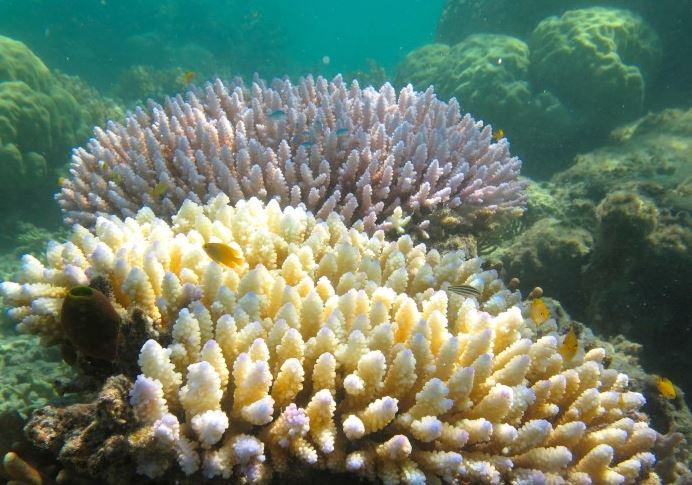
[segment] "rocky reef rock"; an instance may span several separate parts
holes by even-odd
[[[641,356],[645,367],[669,377],[684,389],[692,389],[692,380],[689,374],[689,342],[692,336],[688,297],[692,281],[692,111],[668,110],[646,116],[613,132],[611,145],[577,157],[575,165],[553,177],[550,182],[529,189],[528,215],[530,228],[491,255],[501,260],[509,276],[519,276],[524,289],[530,289],[536,275],[547,294],[557,296],[576,317],[593,325],[594,330],[609,335],[625,334],[629,338],[644,345]]]

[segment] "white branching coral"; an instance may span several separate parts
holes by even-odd
[[[362,89],[355,80],[349,87],[339,76],[330,82],[323,78],[306,77],[294,85],[288,80],[276,79],[269,84],[257,78],[249,87],[239,80],[227,85],[218,80],[196,91],[166,101],[164,107],[154,103],[128,117],[124,125],[109,123],[106,129],[96,128],[93,140],[74,152],[70,179],[65,181],[58,199],[68,223],[92,224],[98,215],[134,216],[141,206],[151,207],[158,216],[168,218],[175,214],[185,199],[205,204],[209,198],[223,191],[235,202],[255,196],[265,201],[276,198],[282,206],[302,204],[324,220],[330,212],[337,211],[349,226],[362,219],[365,231],[400,228],[412,214],[420,215],[418,223],[425,225],[427,213],[445,203],[469,224],[497,213],[522,212],[524,204],[523,183],[517,179],[522,162],[510,155],[507,140],[493,141],[491,128],[460,112],[456,99],[447,104],[436,99],[432,89],[420,94],[408,86],[397,95],[392,85]]]
[[[138,362],[142,370],[130,394],[148,451],[136,454],[139,472],[157,478],[176,464],[184,474],[209,478],[234,476],[251,483],[267,481],[274,473],[289,473],[295,466],[345,472],[386,483],[503,483],[600,484],[655,483],[652,448],[657,436],[639,412],[644,397],[627,389],[627,376],[604,366],[605,352],[595,348],[563,363],[556,335],[537,335],[532,324],[522,318],[518,294],[506,290],[494,271],[482,271],[479,259],[468,259],[459,251],[443,255],[413,243],[408,235],[388,243],[380,230],[372,235],[348,228],[336,214],[321,222],[302,209],[280,208],[278,202],[242,201],[233,206],[221,195],[205,206],[185,203],[170,226],[143,209],[135,219],[99,218],[94,235],[76,226],[71,242],[49,246],[48,266],[26,258],[18,281],[2,283],[2,292],[24,330],[55,336],[60,332],[53,304],[31,306],[34,297],[58,301],[73,281],[66,273],[109,278],[115,298],[125,309],[142,308],[151,316],[154,326],[173,338],[165,348],[152,339],[143,345]],[[237,245],[244,262],[235,268],[222,267],[206,255],[201,245],[215,241]],[[449,284],[471,284],[482,293],[478,301],[445,291]],[[146,268],[136,291],[123,291],[137,269]]]

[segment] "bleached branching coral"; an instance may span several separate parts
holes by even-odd
[[[395,227],[403,217],[394,210],[400,206],[408,214],[417,214],[424,226],[428,212],[443,205],[456,211],[468,225],[498,213],[520,213],[524,206],[523,183],[517,180],[521,162],[510,155],[507,140],[493,141],[491,128],[460,112],[456,99],[447,104],[436,99],[431,88],[421,94],[408,87],[397,94],[391,85],[362,89],[355,81],[348,87],[339,76],[330,82],[322,78],[307,77],[294,86],[289,80],[274,80],[270,85],[258,79],[249,87],[238,80],[229,86],[218,80],[199,90],[167,100],[164,106],[153,103],[129,116],[124,125],[109,123],[106,129],[96,128],[94,139],[74,152],[70,179],[65,181],[58,199],[68,223],[92,224],[98,215],[133,216],[140,207],[150,206],[159,217],[174,216],[184,199],[202,203],[222,191],[234,202],[254,196],[266,201],[276,198],[282,206],[303,204],[321,218],[336,210],[349,226],[361,219],[367,232]]]
[[[388,243],[380,230],[372,235],[347,227],[335,213],[322,223],[302,209],[280,207],[276,200],[264,206],[257,198],[230,206],[223,195],[203,207],[187,201],[169,225],[142,209],[135,219],[98,218],[94,235],[77,226],[69,243],[49,245],[47,266],[26,257],[17,282],[5,282],[0,289],[22,329],[49,335],[60,334],[55,309],[69,284],[99,275],[112,281],[114,298],[126,309],[143,308],[160,332],[172,336],[165,348],[152,339],[142,347],[139,360],[142,371],[131,391],[131,403],[141,426],[132,442],[147,448],[142,454],[133,451],[139,472],[155,478],[175,468],[190,476],[236,478],[255,483],[299,467],[345,472],[386,483],[514,483],[589,484],[654,483],[652,447],[657,436],[639,412],[644,397],[627,389],[627,376],[604,366],[605,351],[593,348],[564,363],[556,335],[535,335],[535,326],[522,318],[518,294],[506,290],[494,271],[482,271],[479,259],[466,259],[461,250],[443,255],[413,243],[408,235]],[[223,267],[208,258],[201,245],[216,241],[238,245],[244,263],[234,268]],[[480,290],[479,301],[445,291],[449,284],[469,284]]]

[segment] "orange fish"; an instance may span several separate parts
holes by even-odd
[[[544,301],[540,298],[536,298],[531,301],[529,309],[530,317],[537,325],[539,325],[546,321],[550,317],[550,313]]]
[[[209,257],[216,262],[230,268],[238,268],[244,261],[240,247],[235,243],[228,244],[222,243],[207,243],[202,246]]]
[[[574,326],[573,325],[565,336],[561,344],[558,349],[559,352],[565,361],[569,362],[575,357],[578,351],[579,347],[579,342],[577,334]]]
[[[495,141],[499,141],[501,139],[505,137],[505,133],[503,129],[501,127],[494,132],[492,136]]]
[[[196,76],[196,72],[192,71],[187,71],[182,74],[181,79],[182,84],[187,87],[195,78]]]
[[[671,400],[675,399],[677,395],[676,390],[672,382],[667,378],[660,376],[656,376],[656,386],[660,394],[667,399]]]

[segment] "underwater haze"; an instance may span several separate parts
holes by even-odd
[[[348,2],[253,0],[0,0],[0,281],[0,483],[318,483],[360,480],[366,483],[691,484],[692,310],[692,0],[352,0]]]

